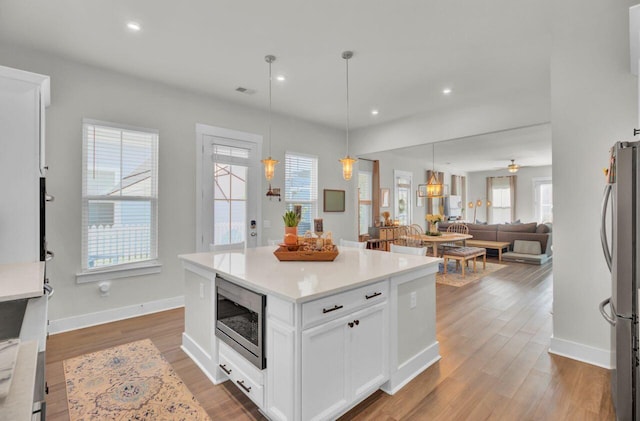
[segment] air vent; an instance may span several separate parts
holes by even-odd
[[[255,93],[256,91],[252,89],[246,88],[240,86],[235,89],[236,91],[244,94],[251,95]]]

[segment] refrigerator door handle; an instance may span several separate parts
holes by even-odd
[[[608,205],[611,194],[612,186],[611,184],[607,184],[604,190],[604,194],[602,202],[601,217],[601,223],[600,234],[602,246],[604,254],[605,260],[610,272],[612,268],[612,257],[608,242],[606,230],[606,220]]]
[[[601,314],[606,321],[613,326],[617,325],[616,324],[616,320],[615,317],[605,311],[605,307],[610,304],[611,298],[611,296],[600,303],[599,308]]]

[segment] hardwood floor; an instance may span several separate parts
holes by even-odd
[[[552,284],[551,265],[539,266],[513,263],[475,283],[459,288],[437,284],[437,335],[440,343],[442,359],[417,377],[392,397],[378,391],[342,417],[341,420],[573,420],[615,420],[610,395],[608,370],[549,354],[547,350],[552,330]],[[48,343],[47,356],[47,376],[50,393],[47,398],[48,420],[68,420],[62,360],[75,356],[144,338],[150,338],[184,381],[213,419],[253,420],[264,419],[253,404],[235,387],[226,383],[215,387],[179,348],[184,318],[182,308],[156,314],[51,336]]]

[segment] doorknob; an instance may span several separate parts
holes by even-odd
[[[257,233],[255,232],[251,232],[250,236],[251,235],[253,237],[257,236]]]

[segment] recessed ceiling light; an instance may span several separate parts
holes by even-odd
[[[127,23],[127,28],[132,31],[135,32],[137,32],[141,30],[141,26],[139,22],[131,21]]]
[[[283,75],[280,75],[276,76],[277,81],[281,81],[281,82],[286,80],[285,76]]]
[[[442,90],[443,94],[448,95],[452,92],[452,89],[450,88],[446,88]]]
[[[373,115],[377,115],[379,114],[379,110],[375,109],[371,111],[372,116]]]

